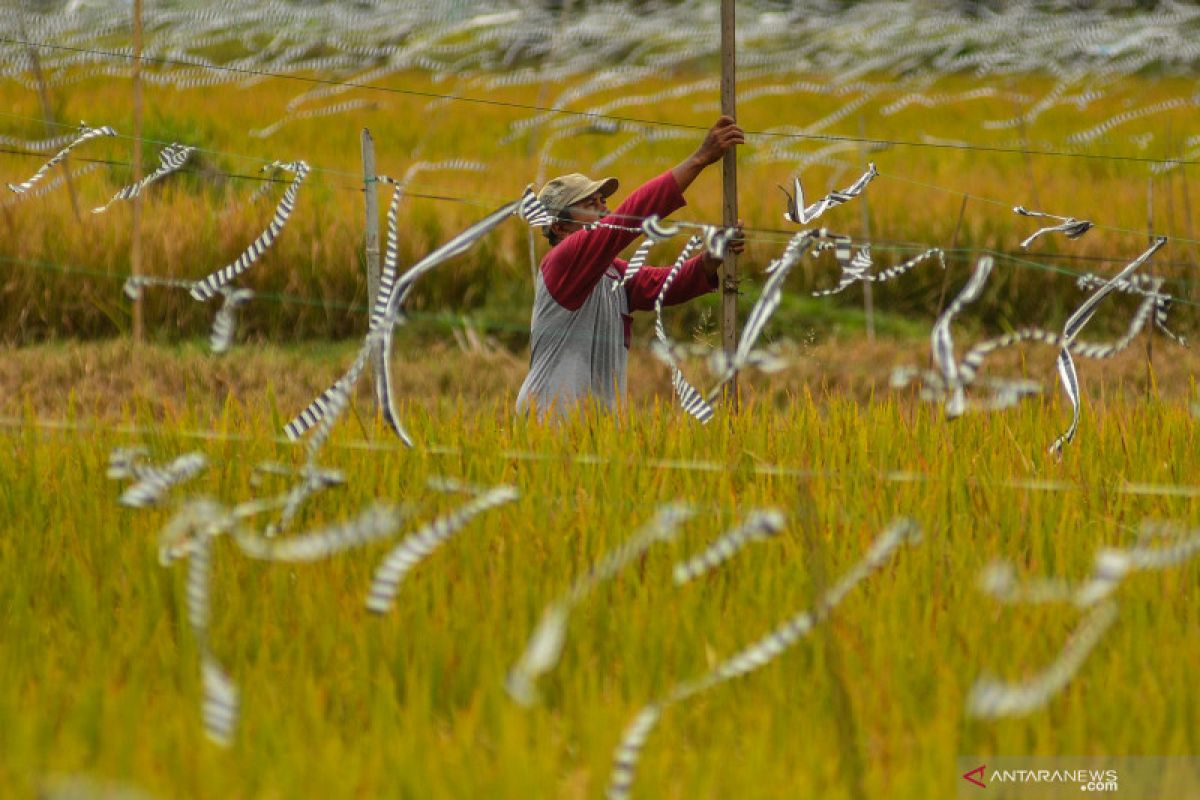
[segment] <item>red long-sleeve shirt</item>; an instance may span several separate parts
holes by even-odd
[[[531,333],[531,367],[517,399],[518,412],[535,405],[543,414],[552,408],[562,412],[575,401],[592,395],[611,407],[624,392],[632,310],[651,310],[670,269],[645,265],[621,290],[615,288],[627,269],[627,262],[616,256],[641,234],[607,227],[574,232],[552,248],[542,261],[536,283]],[[666,172],[633,191],[610,218],[618,225],[637,227],[638,220],[653,214],[664,217],[687,204],[671,172]],[[700,255],[685,262],[663,299],[668,306],[681,303],[716,289],[717,279],[706,274]]]

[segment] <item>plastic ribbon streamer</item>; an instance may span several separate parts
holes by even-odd
[[[412,267],[392,286],[386,303],[380,312],[378,301],[374,313],[379,312],[375,329],[369,331],[365,343],[347,373],[303,410],[284,427],[285,435],[294,442],[333,412],[329,420],[324,426],[327,431],[348,403],[350,391],[360,375],[368,357],[377,341],[381,347],[389,342],[392,329],[403,321],[402,306],[417,279],[453,256],[459,255],[517,211],[521,201],[517,199],[504,205],[433,251]],[[323,442],[323,436],[316,444],[309,447],[310,459]],[[407,439],[407,434],[401,434],[401,439]]]
[[[1045,234],[1053,232],[1062,232],[1070,239],[1077,239],[1094,227],[1093,223],[1087,220],[1080,220],[1073,217],[1064,217],[1026,209],[1021,206],[1014,206],[1013,211],[1019,215],[1034,218],[1044,218],[1062,220],[1061,224],[1041,228],[1021,242],[1019,246],[1022,250],[1027,250],[1036,239]]]
[[[157,504],[175,486],[190,479],[207,467],[207,459],[202,453],[196,452],[186,454],[175,459],[165,466],[160,467],[139,463],[147,452],[142,448],[119,448],[111,452],[106,476],[113,480],[131,479],[136,482],[126,488],[119,500],[121,505],[134,508],[142,508]]]
[[[642,144],[649,144],[669,140],[688,139],[695,135],[692,130],[681,130],[646,128],[642,128],[632,137],[594,162],[591,167],[591,172],[598,172],[606,169],[636,147]]]
[[[333,426],[349,404],[351,394],[365,368],[372,349],[370,341],[360,349],[355,360],[347,371],[322,397],[327,397],[327,402],[319,406],[321,414],[315,421],[315,429],[306,443],[306,453],[310,463],[314,463],[317,454],[327,440]],[[323,398],[319,397],[315,402],[319,404]]]
[[[669,348],[656,340],[650,344],[650,354],[668,366],[674,363],[696,357],[704,358],[710,373],[719,378],[724,376],[733,360],[724,351],[699,342],[691,343],[672,343]],[[772,373],[780,371],[789,365],[789,359],[779,352],[779,342],[765,348],[750,350],[742,363],[742,367],[753,367],[764,373]]]
[[[19,184],[6,184],[12,192],[19,194],[25,193],[44,177],[47,172],[63,160],[73,148],[89,140],[105,136],[118,136],[117,132],[111,127],[90,128],[85,123],[81,123],[80,132],[72,141],[60,150],[44,164],[27,180]]]
[[[384,263],[381,272],[380,281],[368,326],[368,332],[380,331],[378,339],[370,348],[374,387],[377,405],[385,422],[405,445],[411,447],[413,443],[410,437],[399,421],[399,415],[396,410],[390,372],[390,363],[393,329],[380,330],[393,289],[398,269],[398,207],[408,183],[417,165],[412,165],[400,183],[386,177],[378,179],[395,185],[387,213],[387,228]]]
[[[275,188],[275,184],[281,182],[279,176],[282,171],[278,165],[279,161],[262,168],[261,172],[266,172],[268,176],[258,179],[262,182],[250,195],[245,202],[246,207],[254,204],[258,201],[269,194]]]
[[[1031,98],[1027,95],[1009,92],[1002,92],[994,87],[986,86],[977,89],[956,93],[940,93],[928,95],[919,92],[907,94],[880,109],[881,116],[890,116],[911,105],[919,105],[925,108],[930,109],[949,104],[955,104],[968,100],[999,97],[1011,103],[1022,104],[1029,102]]]
[[[1066,141],[1071,144],[1081,144],[1093,141],[1119,125],[1135,119],[1194,104],[1186,98],[1172,98],[1162,102],[1116,115],[1093,127],[1067,136]]]
[[[231,742],[239,715],[239,693],[235,685],[211,653],[208,635],[210,612],[209,586],[211,569],[211,541],[230,527],[231,519],[220,505],[210,500],[189,501],[162,530],[159,537],[160,562],[164,567],[181,558],[187,558],[186,593],[187,614],[199,652],[203,696],[201,706],[203,725],[207,736],[218,745],[228,746]]]
[[[843,271],[853,268],[852,249],[853,242],[850,236],[824,231],[825,238],[817,241],[814,246],[812,252],[814,256],[831,249],[835,252],[835,260]],[[869,249],[869,245],[864,245],[867,249],[865,256],[867,267],[871,264]],[[864,263],[862,259],[858,259],[860,264]],[[865,254],[860,252],[860,256]]]
[[[1080,415],[1080,399],[1077,373],[1070,350],[1078,335],[1093,316],[1100,302],[1112,292],[1117,290],[1120,281],[1126,280],[1168,241],[1165,237],[1158,237],[1150,247],[1127,265],[1112,279],[1094,292],[1066,321],[1062,335],[1062,343],[1056,363],[1065,391],[1072,403],[1073,409],[1072,421],[1068,429],[1055,440],[1049,448],[1052,453],[1060,455],[1064,446],[1072,441],[1077,431]]]
[[[546,607],[521,656],[507,676],[505,688],[514,701],[524,706],[530,706],[537,701],[536,680],[557,665],[565,638],[570,612],[598,585],[616,575],[624,566],[640,557],[652,544],[671,540],[676,536],[678,526],[693,516],[695,512],[685,504],[675,503],[661,506],[651,521],[640,529],[628,540],[600,559],[588,573],[576,579],[570,588]]]
[[[813,296],[828,296],[839,293],[857,282],[884,282],[899,277],[926,260],[936,258],[943,270],[945,269],[944,251],[940,248],[931,248],[900,264],[896,265],[876,274],[867,273],[873,264],[870,251],[870,244],[865,244],[847,265],[842,264],[842,274],[837,285],[831,288],[814,291]]]
[[[196,283],[190,280],[172,279],[140,275],[132,275],[127,277],[123,285],[123,295],[132,302],[142,298],[144,286],[163,286],[191,290]]]
[[[268,536],[273,536],[289,526],[305,501],[313,495],[328,488],[345,485],[346,479],[341,470],[322,468],[310,463],[299,470],[268,462],[256,465],[252,483],[257,486],[261,481],[261,474],[268,473],[292,477],[298,475],[301,480],[286,492],[274,498],[253,500],[240,504],[233,509],[233,515],[241,519],[276,509],[282,509],[280,519],[267,525],[264,532]]]
[[[274,539],[255,534],[242,524],[243,519],[280,504],[278,500],[244,502],[231,510],[210,499],[200,498],[187,502],[159,533],[159,560],[163,567],[187,558],[186,594],[188,619],[198,646],[203,689],[202,714],[205,731],[209,738],[225,747],[230,743],[238,721],[239,705],[238,689],[213,656],[208,637],[210,609],[211,542],[219,536],[230,532],[239,550],[248,557],[266,561],[292,563],[311,562],[392,536],[404,515],[396,509],[383,505],[371,505],[351,522],[337,524],[285,539]],[[128,469],[139,454],[136,450],[114,451],[110,469],[119,473]],[[282,473],[288,470],[266,463],[259,471]]]
[[[389,537],[398,529],[403,516],[397,509],[384,505],[371,505],[356,519],[284,539],[261,536],[240,529],[235,537],[236,544],[245,555],[258,560],[293,563],[312,562]]]
[[[115,448],[109,455],[106,477],[115,480],[134,478],[134,470],[140,466],[136,463],[145,457],[148,451],[143,447],[133,447],[131,448]]]
[[[522,197],[518,211],[518,215],[531,227],[541,227],[553,224],[557,218],[541,203],[530,184],[526,189]]]
[[[397,547],[387,554],[376,570],[370,588],[366,604],[367,609],[380,615],[390,611],[401,583],[410,570],[479,514],[518,499],[519,493],[514,487],[501,485],[488,490],[460,508],[431,522],[405,538]]]
[[[8,199],[4,202],[2,207],[7,208],[23,201],[42,196],[53,191],[66,182],[68,175],[65,171],[63,173],[44,183],[38,188],[28,192]],[[70,179],[74,180],[108,165],[98,162],[92,162],[71,170],[69,174]]]
[[[1092,609],[1053,664],[1037,677],[1025,683],[1012,685],[985,676],[977,680],[968,699],[968,713],[977,717],[992,718],[1026,714],[1043,706],[1066,685],[1116,616],[1116,601],[1109,598],[1125,577],[1136,571],[1162,570],[1182,564],[1200,553],[1200,531],[1186,532],[1176,528],[1165,531],[1151,529],[1144,520],[1139,536],[1139,544],[1129,548],[1102,548],[1097,552],[1091,576],[1083,583],[1074,587],[1062,580],[1046,580],[1018,583],[1009,564],[1001,562],[988,567],[981,578],[981,589],[1003,603],[1069,603],[1081,609]],[[1146,546],[1147,541],[1158,535],[1174,536],[1175,542],[1159,547]]]
[[[277,168],[293,173],[295,176],[278,205],[272,219],[266,228],[252,244],[232,263],[198,281],[191,290],[191,296],[198,301],[206,301],[212,299],[222,287],[238,277],[252,266],[273,243],[287,222],[293,210],[298,192],[310,170],[309,166],[305,161],[285,162],[276,161],[263,167],[262,172]]]
[[[969,356],[962,364],[956,360],[950,325],[966,305],[975,301],[982,292],[993,265],[992,257],[986,256],[979,259],[968,282],[934,324],[931,334],[931,354],[935,370],[921,370],[911,367],[898,367],[892,373],[891,382],[892,388],[902,388],[915,378],[919,378],[922,384],[920,397],[925,400],[943,403],[947,417],[953,419],[970,410],[996,411],[1017,405],[1023,398],[1041,392],[1041,386],[1034,381],[993,379],[976,383]],[[973,383],[990,389],[991,393],[988,397],[967,399],[964,388]]]
[[[363,99],[353,99],[323,107],[290,112],[275,122],[263,128],[248,131],[249,135],[255,138],[266,138],[274,134],[289,122],[331,116],[348,111],[363,109],[374,110],[379,108],[380,104],[374,101]]]
[[[1082,609],[1087,609],[1108,598],[1132,568],[1133,560],[1130,555],[1133,551],[1125,551],[1105,548],[1099,551],[1096,556],[1092,573],[1088,580],[1076,587],[1059,579],[1017,582],[1012,566],[1005,562],[993,563],[986,568],[980,578],[979,586],[981,590],[995,599],[1006,604],[1040,604],[1067,603]]]
[[[651,731],[666,708],[684,701],[721,683],[754,671],[773,660],[806,636],[819,624],[825,621],[844,598],[858,583],[888,562],[902,544],[920,542],[921,534],[919,527],[911,520],[901,519],[893,523],[876,539],[868,553],[833,586],[820,597],[812,609],[801,612],[782,623],[758,641],[735,654],[698,679],[681,683],[660,699],[646,705],[626,730],[614,755],[614,764],[607,791],[608,800],[626,800],[631,792],[641,752]]]
[[[477,241],[511,216],[519,209],[520,199],[507,203],[472,225],[456,236],[430,253],[401,276],[393,290],[384,319],[381,324],[385,326],[399,324],[403,304],[416,281],[435,267],[447,260],[464,252]]]
[[[25,150],[39,153],[60,148],[69,143],[75,138],[77,134],[67,134],[40,140],[27,140],[3,134],[0,134],[0,146]]]
[[[680,225],[663,220],[657,215],[650,215],[643,220],[641,228],[645,235],[655,242],[660,242],[678,235],[681,231]]]
[[[119,200],[131,199],[138,196],[144,188],[165,176],[182,168],[196,148],[176,143],[172,143],[161,150],[159,156],[160,164],[159,168],[139,181],[122,188],[104,205],[92,209],[92,213],[97,214],[103,213],[115,202]]]
[[[1118,615],[1115,601],[1109,601],[1092,609],[1073,633],[1060,654],[1047,668],[1030,680],[1012,684],[987,676],[977,679],[966,701],[967,713],[971,717],[989,719],[1027,714],[1041,707],[1066,686]]]
[[[700,236],[692,236],[685,245],[666,277],[655,301],[655,332],[657,339],[665,349],[666,357],[670,362],[672,383],[675,392],[684,411],[704,424],[710,421],[714,414],[713,408],[705,399],[686,379],[677,365],[670,356],[671,341],[667,335],[663,321],[662,310],[666,294],[692,251],[700,246],[703,240]]]
[[[651,249],[656,242],[653,238],[648,237],[639,245],[629,260],[625,271],[620,280],[613,283],[611,290],[615,292],[619,289],[623,289],[640,271],[645,264]]]
[[[739,235],[739,229],[735,227],[728,228],[716,226],[704,225],[701,234],[706,252],[715,260],[724,260],[729,242]]]
[[[762,331],[782,300],[782,285],[788,274],[824,229],[816,231],[801,231],[791,238],[779,258],[772,260],[766,270],[769,277],[758,300],[748,316],[742,331],[737,348],[731,359],[727,359],[717,383],[710,391],[707,398],[710,402],[714,401],[722,389],[747,362]]]
[[[1161,292],[1164,281],[1162,277],[1134,274],[1129,280],[1120,282],[1117,286],[1117,291],[1129,294],[1134,294],[1153,299],[1153,318],[1154,326],[1167,337],[1181,346],[1187,347],[1186,339],[1167,328],[1167,319],[1173,299],[1171,295]],[[1077,279],[1079,289],[1088,290],[1097,288],[1105,283],[1108,279],[1092,274],[1084,274]]]
[[[213,353],[221,354],[227,352],[232,345],[236,326],[236,313],[237,309],[249,302],[256,294],[250,289],[233,289],[225,285],[219,290],[223,297],[223,303],[214,318],[210,339],[210,348]]]
[[[683,585],[712,571],[731,558],[748,543],[770,539],[782,531],[785,523],[783,513],[773,509],[752,512],[746,522],[724,534],[699,554],[687,560],[676,564],[673,571],[675,585]]]
[[[367,331],[378,333],[377,341],[371,347],[371,360],[376,401],[384,421],[407,447],[413,445],[411,438],[399,421],[399,415],[396,410],[389,367],[394,328],[381,326],[394,288],[398,267],[398,207],[410,182],[419,172],[434,170],[459,170],[482,171],[486,168],[483,163],[461,160],[451,160],[438,162],[419,161],[411,165],[399,181],[386,176],[378,176],[377,181],[394,185],[393,193],[387,212],[387,227],[385,254],[379,285]],[[533,196],[532,200],[540,209],[541,205]]]
[[[870,181],[879,175],[873,161],[868,166],[868,170],[853,184],[840,191],[834,191],[810,206],[806,207],[802,187],[798,175],[794,179],[793,184],[794,194],[789,192],[781,186],[780,188],[787,198],[787,210],[784,215],[785,219],[796,224],[807,225],[830,209],[847,202],[860,194]]]
[[[962,414],[966,407],[965,393],[958,372],[950,325],[962,310],[981,295],[994,264],[992,256],[985,256],[979,259],[967,283],[934,324],[931,333],[931,353],[935,368],[942,381],[947,395],[945,405],[946,415],[952,418]]]
[[[240,694],[238,688],[216,660],[205,652],[201,657],[201,673],[203,690],[202,713],[203,725],[208,736],[219,745],[229,746],[238,721],[240,706]]]
[[[1072,355],[1099,360],[1110,358],[1126,349],[1141,332],[1153,315],[1156,325],[1171,339],[1182,346],[1186,346],[1186,342],[1165,327],[1166,311],[1170,298],[1155,293],[1155,287],[1161,286],[1162,278],[1154,278],[1145,283],[1150,286],[1143,301],[1136,310],[1126,331],[1122,336],[1111,342],[1096,343],[1076,340],[1068,346]],[[964,356],[959,366],[962,382],[966,385],[973,383],[986,358],[996,351],[1022,343],[1033,342],[1058,347],[1063,346],[1063,337],[1058,333],[1038,328],[1024,328],[975,344]],[[1090,288],[1104,285],[1104,278],[1086,281],[1080,279],[1080,285]],[[1134,278],[1146,278],[1135,274]]]

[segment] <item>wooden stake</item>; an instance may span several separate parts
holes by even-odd
[[[40,63],[40,57],[36,47],[28,44],[27,49],[33,74],[38,86],[39,97],[46,135],[51,138],[55,137],[58,132],[55,128],[53,122],[53,109],[48,87]],[[70,171],[69,155],[64,157],[60,164],[74,215],[77,223],[83,222],[76,193]],[[28,43],[29,39],[25,25],[25,16],[24,11],[19,17],[20,35]],[[27,0],[25,6],[29,4]]]
[[[378,189],[374,143],[369,129],[363,128],[361,134],[361,145],[363,165],[365,209],[364,249],[368,287],[368,303],[373,307],[378,293],[381,280],[379,221],[378,204]]]
[[[736,76],[735,9],[734,0],[721,0],[721,113],[736,119]],[[723,265],[722,294],[722,336],[724,352],[731,359],[737,348],[737,300],[738,294],[737,255],[727,251]],[[723,212],[723,226],[728,227],[736,226],[738,220],[736,148],[731,147],[725,153],[722,166]],[[725,386],[725,398],[730,410],[735,414],[738,409],[738,383],[736,374]]]
[[[141,62],[143,41],[142,16],[143,0],[133,0],[133,51],[132,72],[133,116],[133,148],[131,184],[137,184],[143,178],[142,144],[142,97]],[[141,197],[140,193],[131,198],[131,275],[138,276],[142,275],[141,209]],[[144,318],[142,297],[133,300],[132,317],[132,334],[134,343],[139,345],[144,342]]]

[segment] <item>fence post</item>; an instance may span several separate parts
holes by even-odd
[[[733,0],[722,0],[720,32],[721,46],[721,76],[720,89],[722,114],[736,119],[736,75],[735,8]],[[724,353],[732,360],[737,347],[737,300],[738,294],[737,255],[727,250],[722,269],[722,337]],[[728,228],[736,225],[738,220],[736,148],[731,147],[724,153],[722,178],[723,198],[723,225]],[[738,409],[738,379],[736,373],[725,386],[725,398],[731,412],[736,413]]]
[[[367,273],[368,293],[368,303],[372,310],[378,294],[381,277],[378,202],[378,185],[376,181],[376,163],[373,139],[368,128],[362,128],[361,143],[364,179],[365,217],[364,250]]]

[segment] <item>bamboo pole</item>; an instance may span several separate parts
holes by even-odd
[[[721,0],[721,85],[720,89],[722,113],[736,119],[736,76],[735,9],[734,0]],[[722,294],[722,338],[724,351],[731,359],[737,347],[737,298],[738,294],[737,255],[727,251],[723,265]],[[738,220],[736,148],[730,147],[724,154],[722,168],[723,212],[723,226],[728,227],[736,226]],[[731,411],[736,413],[738,409],[738,383],[736,373],[725,387],[725,398]]]
[[[143,0],[133,0],[133,56],[132,65],[133,129],[132,184],[137,184],[143,178],[142,137],[143,111],[141,69],[143,39],[142,16]],[[140,193],[131,197],[131,274],[139,277],[142,273],[142,244],[140,235],[142,202]],[[132,335],[135,344],[142,344],[144,340],[144,316],[141,294],[133,301],[132,316]]]
[[[364,250],[368,288],[368,302],[373,307],[378,294],[381,279],[378,201],[378,189],[374,143],[369,129],[363,128],[361,134],[361,144],[364,180],[365,213]]]

